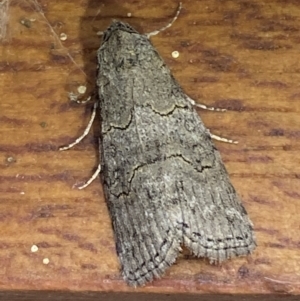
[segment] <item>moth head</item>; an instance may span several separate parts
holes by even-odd
[[[138,33],[135,29],[128,24],[120,21],[114,20],[112,23],[103,34],[103,42],[108,41],[111,36],[114,32],[119,31],[123,31],[131,33]]]

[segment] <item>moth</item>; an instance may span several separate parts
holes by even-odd
[[[84,135],[75,141],[71,146],[79,142],[88,132],[98,106],[101,125],[101,134],[99,146],[101,162],[96,172],[88,184],[101,173],[102,181],[115,235],[117,253],[120,260],[123,278],[129,285],[139,286],[162,276],[167,268],[174,263],[183,245],[191,251],[195,256],[208,258],[211,263],[218,263],[230,258],[250,254],[256,246],[252,223],[233,186],[218,151],[212,141],[213,135],[207,130],[193,106],[208,107],[198,104],[185,94],[148,38],[162,30],[147,34],[141,34],[128,24],[114,20],[103,34],[103,40],[97,54],[99,66],[97,81],[99,100],[95,105],[92,119]],[[161,30],[168,28],[177,18],[179,10],[171,23]]]

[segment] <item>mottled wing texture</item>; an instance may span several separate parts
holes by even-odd
[[[120,260],[124,279],[131,285],[138,286],[161,276],[164,272],[176,259],[181,245],[185,245],[196,256],[207,257],[212,262],[220,262],[226,259],[248,254],[256,247],[252,225],[229,178],[219,153],[212,142],[209,133],[194,109],[147,37],[139,34],[128,25],[120,22],[114,22],[104,34],[103,43],[98,52],[99,68],[98,80],[102,126],[102,139],[103,183],[115,233],[117,250]]]

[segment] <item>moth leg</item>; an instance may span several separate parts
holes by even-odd
[[[238,141],[233,140],[226,138],[215,135],[211,133],[209,133],[211,138],[215,140],[228,143],[237,144],[238,144]]]
[[[225,109],[211,107],[209,107],[203,104],[199,104],[194,101],[193,99],[186,95],[186,99],[194,106],[199,107],[206,110],[215,111],[219,111],[223,112],[227,110]],[[239,142],[230,139],[218,136],[211,133],[209,133],[211,138],[217,140],[217,141],[221,141],[223,142],[236,144]]]
[[[69,94],[69,98],[70,100],[79,104],[85,104],[90,101],[92,97],[90,96],[88,97],[84,100],[80,100],[78,99],[78,95],[72,92],[70,93]]]
[[[213,111],[218,111],[222,112],[226,111],[226,109],[211,107],[207,106],[203,104],[198,103],[194,100],[188,96],[186,95],[187,100],[194,106],[198,107],[202,109]]]
[[[152,32],[146,34],[147,38],[151,38],[149,37],[156,35],[161,32],[172,26],[175,21],[176,21],[178,17],[182,7],[182,3],[180,1],[176,14],[171,22],[165,26],[158,30],[156,30]]]
[[[89,122],[86,128],[81,136],[77,138],[74,142],[66,146],[60,147],[59,150],[61,151],[66,150],[71,148],[77,144],[84,138],[87,136],[91,128],[96,115],[97,103],[95,101],[92,114]]]

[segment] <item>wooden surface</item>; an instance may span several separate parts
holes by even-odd
[[[59,152],[58,147],[68,143],[81,134],[90,117],[91,105],[83,106],[68,101],[68,93],[76,90],[78,86],[88,84],[88,93],[94,90],[96,69],[96,51],[101,42],[97,32],[105,29],[113,18],[129,22],[141,32],[148,32],[166,25],[172,18],[178,6],[178,1],[123,1],[69,0],[51,1],[19,0],[10,2],[6,37],[1,41],[0,82],[1,99],[0,104],[0,295],[20,300],[28,293],[37,300],[57,300],[59,294],[73,293],[69,300],[92,300],[94,296],[107,296],[106,292],[131,293],[130,300],[135,297],[141,301],[140,293],[161,293],[156,297],[167,298],[166,294],[181,293],[206,294],[207,300],[229,300],[225,296],[249,299],[263,293],[266,300],[280,294],[300,295],[300,51],[300,2],[291,0],[249,1],[185,0],[179,18],[171,28],[152,38],[153,43],[187,94],[200,102],[228,109],[225,114],[198,110],[206,126],[215,134],[239,140],[238,146],[216,142],[234,185],[241,196],[255,227],[258,246],[252,256],[227,261],[220,266],[212,266],[205,260],[182,255],[162,278],[143,288],[131,289],[121,280],[110,220],[103,196],[102,187],[98,179],[82,192],[72,186],[89,178],[97,164],[97,123],[93,128],[93,132],[79,145],[69,151]],[[179,51],[180,57],[175,60],[170,54],[175,50]],[[63,32],[68,36],[64,42],[58,38]],[[38,252],[30,252],[33,245],[38,245]],[[49,258],[49,264],[43,264],[43,258]]]

